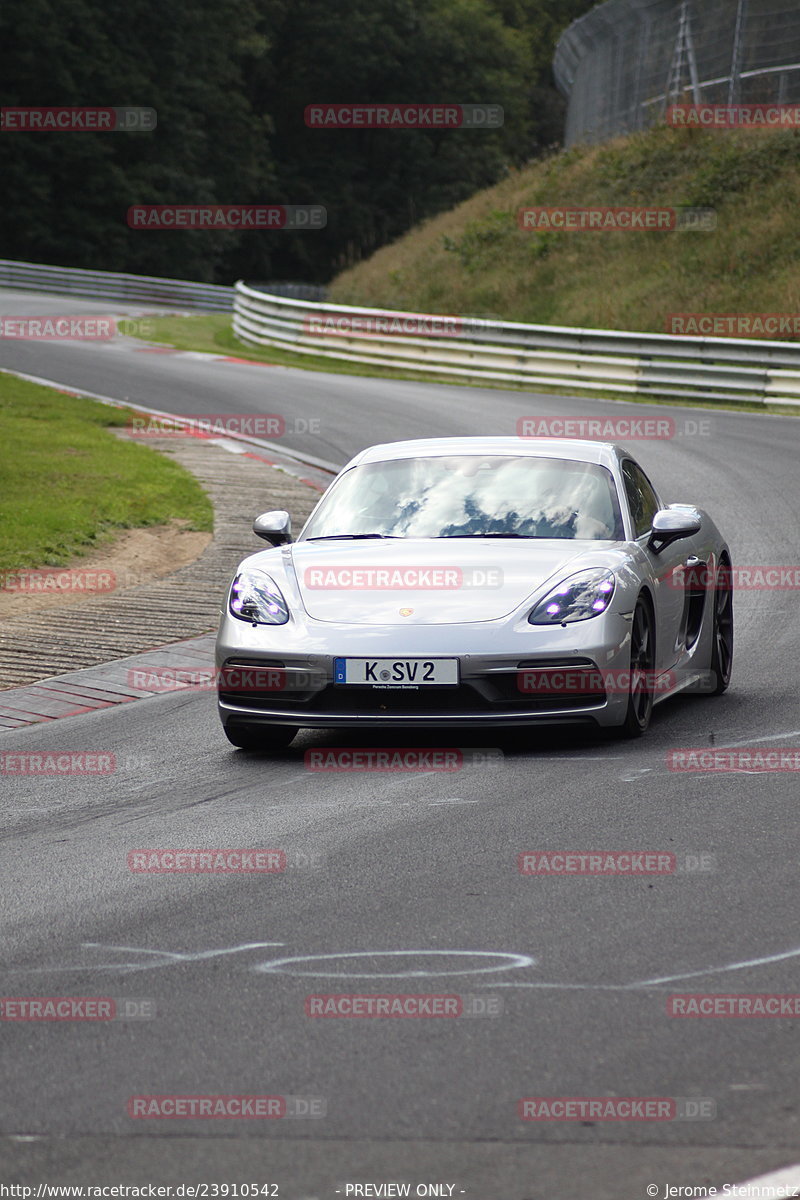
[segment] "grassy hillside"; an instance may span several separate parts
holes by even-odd
[[[800,238],[797,233],[800,198],[800,130],[687,131],[662,127],[597,147],[579,147],[536,162],[443,215],[429,221],[333,281],[331,298],[338,302],[556,324],[663,332],[669,312],[800,312]],[[517,227],[517,211],[525,205],[708,205],[718,211],[716,232],[524,232]]]

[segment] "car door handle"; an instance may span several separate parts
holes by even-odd
[[[701,565],[701,560],[696,556],[693,555],[688,558],[684,564],[684,568],[692,568]]]

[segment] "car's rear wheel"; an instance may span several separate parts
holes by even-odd
[[[241,722],[228,722],[224,727],[225,735],[234,746],[242,749],[256,751],[265,751],[284,749],[290,744],[298,731],[297,727]]]
[[[644,596],[639,596],[633,615],[631,633],[631,652],[628,703],[625,719],[617,731],[620,737],[633,738],[642,736],[649,726],[653,707],[653,680],[655,664],[654,643],[654,620],[651,605]]]
[[[734,640],[733,617],[733,594],[730,562],[721,558],[714,595],[712,638],[712,648],[710,664],[713,685],[709,694],[720,695],[729,687],[732,670]]]

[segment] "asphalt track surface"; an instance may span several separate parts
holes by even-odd
[[[2,777],[2,996],[125,996],[155,1001],[155,1018],[112,1022],[2,1022],[2,1176],[24,1182],[273,1182],[284,1199],[344,1195],[347,1183],[453,1184],[452,1194],[499,1200],[589,1196],[614,1200],[643,1197],[647,1187],[730,1183],[799,1159],[800,1077],[797,1019],[670,1019],[666,1006],[670,993],[800,993],[798,775],[790,773],[672,773],[666,752],[679,747],[800,747],[798,591],[742,591],[737,594],[735,679],[726,697],[678,699],[657,707],[648,737],[628,743],[576,732],[472,735],[476,743],[503,750],[504,760],[451,772],[373,774],[306,771],[304,750],[324,746],[464,746],[467,735],[301,733],[291,749],[272,759],[235,751],[223,739],[210,693],[166,695],[0,736],[0,751],[95,751],[117,755],[116,773],[88,778]],[[634,449],[668,501],[693,501],[708,509],[729,538],[735,564],[800,564],[798,429],[792,419],[339,376],[145,353],[134,346],[5,342],[0,365],[174,413],[275,413],[319,422],[319,434],[287,433],[288,448],[341,463],[366,444],[417,436],[509,434],[524,415],[672,416],[680,432],[670,440],[636,442]],[[714,869],[651,877],[525,877],[516,868],[522,851],[601,849],[707,854]],[[262,1094],[325,1099],[325,1117],[273,1120],[133,1120],[126,1113],[129,1096]],[[492,998],[501,1016],[449,1019],[310,1019],[303,1002],[310,993],[444,993]],[[701,1097],[714,1101],[714,1118],[678,1121],[521,1121],[516,1102],[527,1097]],[[274,875],[134,875],[125,856],[141,847],[276,847],[288,852],[288,870]],[[107,312],[108,305],[5,292],[0,307],[6,314]]]

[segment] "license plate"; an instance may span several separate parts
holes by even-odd
[[[458,659],[453,658],[375,659],[353,658],[336,658],[334,662],[334,683],[379,687],[457,686],[459,681]]]

